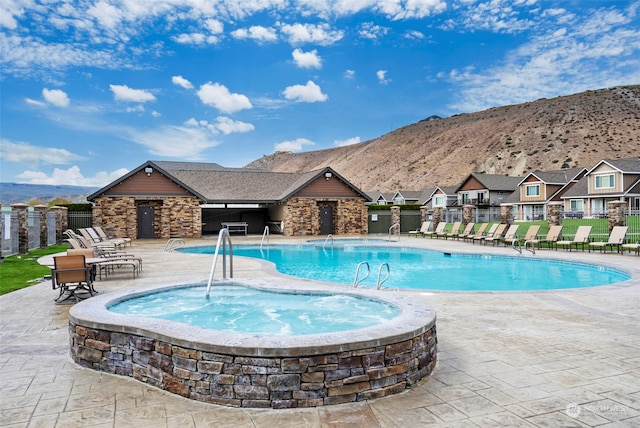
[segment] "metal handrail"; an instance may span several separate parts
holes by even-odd
[[[396,228],[398,229],[398,242],[400,239],[400,223],[396,223],[390,227],[388,233],[388,241],[391,241],[391,234],[393,229]]]
[[[522,251],[522,248],[521,248],[519,240],[515,239],[517,240],[512,241],[512,245],[511,246],[514,250],[519,252],[521,255]]]
[[[206,291],[206,297],[209,298],[210,290],[211,286],[215,272],[218,256],[222,246],[223,260],[222,258],[223,274],[223,279],[227,279],[226,272],[226,244],[228,241],[229,247],[230,275],[230,278],[233,278],[233,253],[232,244],[228,229],[222,228],[219,233],[217,242],[214,254],[213,262],[211,268]]]
[[[269,240],[270,232],[268,224],[264,229],[260,247],[261,250],[266,237],[267,243],[268,246],[269,244]]]
[[[526,245],[531,243],[532,242],[528,240],[524,242],[524,249],[531,252],[531,253],[535,255],[535,245],[532,245],[530,250],[528,247],[527,249],[528,245]]]
[[[390,268],[388,263],[386,262],[383,263],[379,265],[377,282],[376,289],[380,289],[383,283],[387,281],[390,277]],[[385,265],[387,270],[387,275],[382,281],[380,280],[382,271],[382,269]]]
[[[357,288],[360,283],[369,276],[370,272],[370,266],[368,262],[367,261],[363,261],[363,262],[358,263],[355,276],[354,279],[353,288]],[[367,272],[365,276],[359,280],[358,280],[360,269],[362,265],[366,265],[367,269]]]
[[[325,249],[326,244],[329,239],[331,240],[331,248],[335,247],[334,246],[334,239],[332,234],[329,234],[326,238],[323,244],[322,248]]]
[[[176,249],[176,248],[180,248],[185,246],[185,242],[183,238],[170,238],[167,242],[164,249],[165,252],[170,252]]]

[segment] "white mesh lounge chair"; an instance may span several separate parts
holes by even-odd
[[[458,221],[453,223],[452,228],[450,231],[444,234],[445,239],[448,239],[448,237],[453,237],[451,238],[458,237],[456,236],[460,233],[460,229],[462,226],[462,222]]]
[[[432,239],[434,236],[438,237],[443,235],[445,232],[446,234],[445,230],[447,223],[445,222],[439,222],[434,232],[433,232],[429,234]]]
[[[431,221],[426,221],[424,222],[423,222],[420,229],[414,231],[410,231],[408,232],[409,236],[414,235],[416,236],[420,235],[424,236],[431,233],[431,231],[433,224]]]
[[[488,227],[488,223],[481,223],[476,231],[462,237],[465,241],[469,240],[473,240],[476,236],[483,236],[487,227]]]
[[[584,251],[585,245],[589,243],[589,237],[592,227],[593,226],[579,226],[577,230],[573,240],[564,240],[556,242],[556,249],[559,247],[565,247],[569,249],[570,252],[574,245],[577,251],[579,244]]]
[[[499,225],[498,223],[493,223],[489,228],[489,230],[484,233],[480,232],[475,235],[472,240],[472,243],[476,244],[475,243],[476,241],[480,242],[482,240],[486,237],[492,237]]]
[[[561,234],[562,229],[562,225],[556,225],[550,227],[546,236],[544,239],[539,239],[535,238],[527,241],[536,246],[540,249],[542,243],[548,244],[549,248],[555,246],[559,239]]]
[[[606,252],[607,247],[611,247],[611,251],[615,247],[617,248],[617,252],[622,252],[622,247],[621,247],[624,242],[628,228],[627,226],[614,226],[609,236],[608,241],[604,242],[589,242],[589,253],[591,250],[591,248],[599,248],[601,252]]]
[[[525,234],[524,238],[520,239],[519,237],[515,236],[512,238],[505,236],[504,242],[505,246],[514,244],[514,242],[518,241],[518,244],[521,240],[525,243],[529,242],[530,243],[536,239],[541,225],[531,225],[527,230],[526,234]]]
[[[493,234],[485,236],[481,241],[482,241],[485,246],[487,242],[491,242],[494,246],[496,242],[500,242],[501,239],[505,233],[506,228],[507,230],[507,225],[506,223],[502,223],[498,225],[498,226],[493,233]]]
[[[463,231],[455,236],[458,240],[460,239],[464,239],[468,236],[472,234],[475,226],[475,222],[469,222],[465,227]]]

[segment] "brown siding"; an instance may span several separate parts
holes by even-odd
[[[176,183],[160,173],[154,170],[152,174],[148,177],[142,170],[107,190],[103,195],[153,195],[190,196],[192,194]]]
[[[485,189],[485,186],[481,183],[475,178],[474,177],[470,177],[463,185],[460,189],[461,191],[472,190],[476,190]]]
[[[319,196],[326,197],[355,197],[359,196],[353,189],[335,177],[331,177],[328,181],[324,177],[320,177],[313,181],[296,193],[296,196],[307,197]]]

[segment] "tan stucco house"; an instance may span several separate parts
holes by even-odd
[[[161,161],[148,161],[86,198],[93,203],[93,223],[107,228],[114,235],[142,239],[155,238],[164,239],[175,237],[192,238],[217,232],[226,224],[236,223],[244,224],[248,233],[261,235],[267,226],[273,231],[290,236],[340,234],[368,234],[366,203],[371,199],[330,167],[302,173],[273,172],[259,169],[227,168],[214,163],[204,163]]]

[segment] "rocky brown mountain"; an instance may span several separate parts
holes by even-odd
[[[329,165],[362,190],[394,191],[400,189],[418,190],[438,185],[458,185],[471,171],[518,176],[537,170],[554,170],[577,166],[590,168],[600,160],[640,156],[640,85],[604,89],[491,109],[474,113],[457,115],[442,119],[435,116],[398,129],[375,139],[349,146],[301,153],[279,152],[261,158],[246,166],[286,172],[313,170]]]

